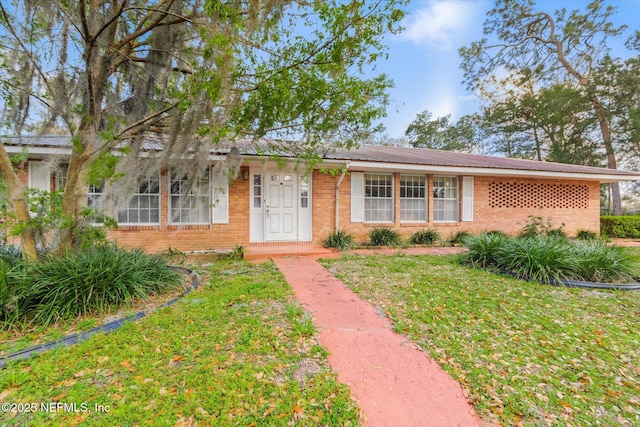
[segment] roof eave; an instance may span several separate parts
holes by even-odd
[[[588,173],[566,172],[512,169],[500,168],[474,167],[446,166],[391,163],[356,161],[347,162],[349,170],[355,170],[359,169],[373,171],[387,171],[440,173],[454,175],[485,176],[519,177],[524,178],[556,178],[597,181],[602,183],[640,180],[640,175],[622,175],[602,173],[596,174]]]

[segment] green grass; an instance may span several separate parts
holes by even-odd
[[[308,316],[293,300],[291,290],[272,263],[256,266],[243,262],[224,261],[212,266],[212,280],[177,304],[160,310],[145,318],[106,335],[98,335],[79,345],[45,353],[28,361],[13,364],[0,372],[0,400],[4,402],[62,402],[109,406],[108,414],[92,411],[81,413],[64,412],[3,415],[3,420],[11,425],[41,425],[64,426],[77,424],[102,426],[125,425],[214,425],[218,426],[357,425],[359,414],[346,386],[339,384],[326,363],[326,352],[314,338],[315,329]]]
[[[325,265],[355,291],[387,313],[398,332],[405,334],[424,349],[468,391],[470,399],[481,416],[506,426],[589,426],[640,425],[640,336],[637,329],[640,312],[640,293],[561,288],[513,279],[457,264],[455,256],[382,256],[360,257],[351,256],[335,260],[323,260]]]

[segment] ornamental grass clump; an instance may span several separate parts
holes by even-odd
[[[343,229],[341,229],[332,233],[326,238],[321,242],[325,248],[332,248],[340,250],[346,250],[352,247],[354,243],[352,234]]]
[[[440,240],[440,236],[439,231],[435,229],[430,228],[428,229],[419,230],[412,234],[410,238],[410,243],[418,245],[432,245],[436,243]]]
[[[578,260],[577,275],[586,281],[610,283],[629,283],[636,280],[639,274],[638,267],[638,260],[628,254],[622,247],[616,246],[609,246],[599,240],[592,240],[584,243],[574,245],[574,254]]]
[[[527,238],[509,238],[497,249],[496,258],[499,270],[507,272],[518,278],[529,280],[534,280],[545,283],[555,280],[575,278],[579,263],[571,250],[571,243],[562,238],[545,236],[535,236]]]
[[[627,283],[633,281],[639,274],[636,260],[622,248],[607,245],[600,241],[574,242],[562,237],[537,235],[525,238],[517,238],[485,233],[468,239],[465,243],[469,251],[461,256],[461,262],[478,267],[491,269],[523,279],[548,283],[553,281],[570,280],[612,283]]]
[[[582,230],[578,230],[576,234],[576,238],[579,240],[596,240],[598,237],[597,233],[593,232],[593,231],[581,229]]]
[[[464,241],[472,236],[472,235],[473,234],[468,231],[464,230],[459,230],[451,233],[449,237],[448,242],[452,245],[460,244],[464,244]]]
[[[498,249],[502,247],[509,238],[506,234],[489,232],[469,237],[465,241],[465,246],[470,250],[462,254],[461,258],[464,263],[483,268],[494,267],[498,267]]]
[[[401,239],[399,233],[389,228],[385,227],[376,227],[371,230],[369,234],[370,244],[373,246],[396,246],[401,243]]]
[[[113,245],[100,245],[78,253],[70,253],[62,256],[45,258],[38,262],[24,262],[6,274],[6,283],[15,295],[16,304],[12,320],[21,322],[46,326],[60,319],[67,319],[92,313],[104,313],[111,309],[125,305],[138,298],[144,298],[182,286],[182,277],[179,272],[168,267],[163,257],[145,254],[141,249],[128,250],[120,249]]]

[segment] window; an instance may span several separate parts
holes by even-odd
[[[117,217],[119,223],[130,224],[159,224],[160,220],[160,181],[159,176],[143,179],[136,191],[130,200],[127,207],[118,210]]]
[[[436,177],[434,179],[433,189],[434,201],[433,211],[434,221],[458,221],[458,216],[459,204],[458,199],[459,195],[458,188],[458,177]]]
[[[400,221],[414,222],[427,221],[426,176],[400,176]]]
[[[185,175],[179,175],[172,172],[170,187],[170,217],[172,223],[209,223],[211,210],[209,182],[208,174],[206,175],[197,182],[193,182]]]
[[[381,174],[365,174],[365,221],[378,222],[393,222],[393,176]]]
[[[66,177],[68,170],[68,163],[62,163],[57,166],[57,167],[55,171],[55,190],[60,190],[64,188],[66,184]]]
[[[253,174],[253,208],[262,208],[262,175],[258,174]]]
[[[93,210],[95,215],[91,220],[92,222],[97,223],[102,223],[103,219],[106,214],[105,204],[105,200],[104,181],[102,181],[98,184],[90,184],[88,188],[87,197],[87,207]]]
[[[309,180],[307,176],[302,176],[300,182],[300,207],[303,208],[308,208],[309,206]]]

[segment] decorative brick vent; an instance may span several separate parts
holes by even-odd
[[[584,185],[554,184],[519,182],[490,182],[489,193],[489,200],[492,208],[531,208],[574,209],[587,209],[589,204],[589,193],[588,186]]]

